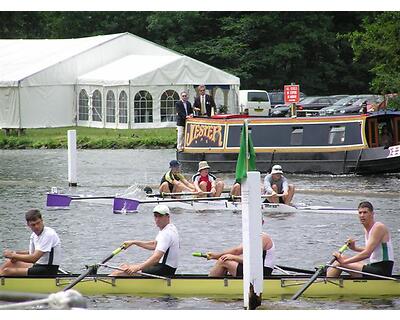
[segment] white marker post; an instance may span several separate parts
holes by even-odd
[[[76,136],[76,130],[68,130],[68,135],[67,133],[68,141],[68,178],[69,186],[77,186],[77,164],[76,166],[77,158]]]
[[[241,187],[242,215],[242,229],[243,251],[243,279],[244,301],[244,309],[253,310],[257,308],[261,303],[261,299],[263,288],[263,272],[262,249],[262,240],[261,236],[262,230],[261,200],[260,181],[260,172],[255,171],[247,172],[247,178],[243,179]]]

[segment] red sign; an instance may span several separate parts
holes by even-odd
[[[299,101],[300,95],[299,85],[284,85],[284,98],[285,104],[296,103],[300,102]]]

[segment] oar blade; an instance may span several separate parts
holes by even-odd
[[[49,208],[66,208],[70,206],[70,203],[72,199],[71,196],[62,194],[51,193],[47,193],[47,197],[46,206]]]
[[[116,197],[114,198],[113,207],[113,212],[118,214],[123,213],[135,213],[138,211],[138,207],[140,203],[140,201],[135,199],[131,199]]]

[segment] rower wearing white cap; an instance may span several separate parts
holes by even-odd
[[[196,190],[201,195],[202,192],[210,192],[212,197],[219,197],[224,189],[224,182],[209,172],[210,167],[206,161],[200,161],[198,165],[198,171],[192,178],[193,183]]]
[[[144,262],[137,264],[124,264],[119,267],[125,271],[115,271],[110,274],[111,276],[130,275],[140,272],[163,276],[173,276],[178,266],[179,246],[179,235],[176,227],[170,221],[170,211],[168,206],[160,204],[153,209],[155,224],[160,230],[155,240],[146,241],[136,240],[131,240],[123,242],[126,248],[127,248],[133,245],[149,250],[153,250],[153,254]]]
[[[274,165],[272,168],[271,173],[267,175],[264,179],[264,190],[266,195],[268,196],[265,202],[276,203],[283,203],[289,205],[292,200],[294,195],[295,189],[293,184],[289,184],[287,179],[283,175],[283,171],[281,165]]]

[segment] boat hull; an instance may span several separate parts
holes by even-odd
[[[348,174],[355,173],[362,174],[395,173],[400,172],[400,156],[390,157],[390,150],[380,147],[375,148],[345,151],[331,152],[281,152],[277,153],[271,152],[257,152],[256,157],[257,159],[256,164],[257,170],[263,173],[269,172],[271,168],[274,164],[278,163],[284,168],[286,173],[325,174]],[[229,153],[177,153],[177,159],[181,162],[185,172],[195,172],[198,168],[198,162],[205,160],[211,165],[213,172],[233,172],[237,161],[237,154]]]
[[[161,296],[188,297],[203,297],[237,299],[243,297],[243,283],[241,279],[229,278],[209,278],[205,276],[177,276],[169,280],[158,279],[143,277],[119,277],[98,276],[85,278],[73,288],[84,295],[127,295],[160,297]],[[400,296],[400,282],[392,280],[370,279],[332,279],[320,278],[303,293],[303,297],[319,297],[323,298],[336,297],[361,297],[370,298],[386,296]],[[68,276],[47,278],[1,277],[0,291],[39,293],[52,293],[60,291],[75,278]],[[275,276],[264,280],[263,299],[289,297],[296,293],[310,277],[304,276]]]

